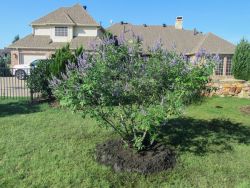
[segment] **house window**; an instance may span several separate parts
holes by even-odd
[[[226,75],[232,75],[232,58],[231,57],[227,57],[226,70]]]
[[[217,65],[216,64],[215,74],[218,75],[223,75],[223,69],[224,65],[223,67],[224,62],[223,59],[225,58],[221,58]]]
[[[66,27],[55,27],[55,36],[66,36],[64,37],[68,36],[68,28]]]

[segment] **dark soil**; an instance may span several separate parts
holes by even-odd
[[[250,115],[250,106],[244,106],[246,107],[241,107],[240,110],[242,113]]]
[[[159,144],[157,144],[148,150],[137,152],[131,148],[125,147],[123,142],[119,140],[111,140],[97,146],[97,161],[108,166],[110,166],[117,172],[125,171],[128,172],[136,172],[144,174],[149,174],[163,171],[169,169],[171,169],[175,166],[176,160],[174,152]]]

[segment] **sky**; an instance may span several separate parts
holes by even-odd
[[[164,23],[168,25],[174,25],[177,16],[184,16],[184,28],[193,30],[195,28],[205,33],[211,32],[235,44],[237,44],[243,37],[250,40],[250,0],[177,0],[95,0],[2,0],[0,7],[0,49],[10,45],[16,35],[20,35],[21,38],[31,33],[33,29],[29,26],[31,22],[43,16],[60,7],[64,7],[71,6],[77,3],[87,6],[87,10],[98,23],[101,23],[104,28],[110,26],[112,19],[113,23],[123,21],[136,24],[160,25]]]

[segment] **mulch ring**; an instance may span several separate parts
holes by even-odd
[[[158,144],[154,146],[149,150],[137,152],[131,148],[125,147],[121,140],[110,140],[106,142],[97,146],[96,151],[97,157],[97,161],[102,164],[112,167],[114,171],[119,172],[123,171],[130,172],[136,172],[144,174],[148,174],[160,172],[168,169],[172,169],[175,165],[176,161],[175,153],[162,145]]]
[[[250,106],[243,106],[245,107],[241,107],[240,110],[242,113],[250,115]]]

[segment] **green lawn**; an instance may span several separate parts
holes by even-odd
[[[250,187],[250,116],[241,114],[239,110],[241,106],[250,105],[250,100],[230,98],[214,98],[206,100],[202,105],[194,105],[185,110],[185,117],[171,122],[162,132],[162,140],[176,149],[178,156],[178,161],[174,170],[148,176],[132,173],[115,173],[108,167],[98,164],[95,160],[95,145],[104,141],[115,135],[109,130],[97,127],[95,122],[91,119],[82,119],[80,115],[73,114],[65,110],[53,109],[46,104],[31,106],[21,101],[0,100],[0,187],[106,187],[220,187]]]

